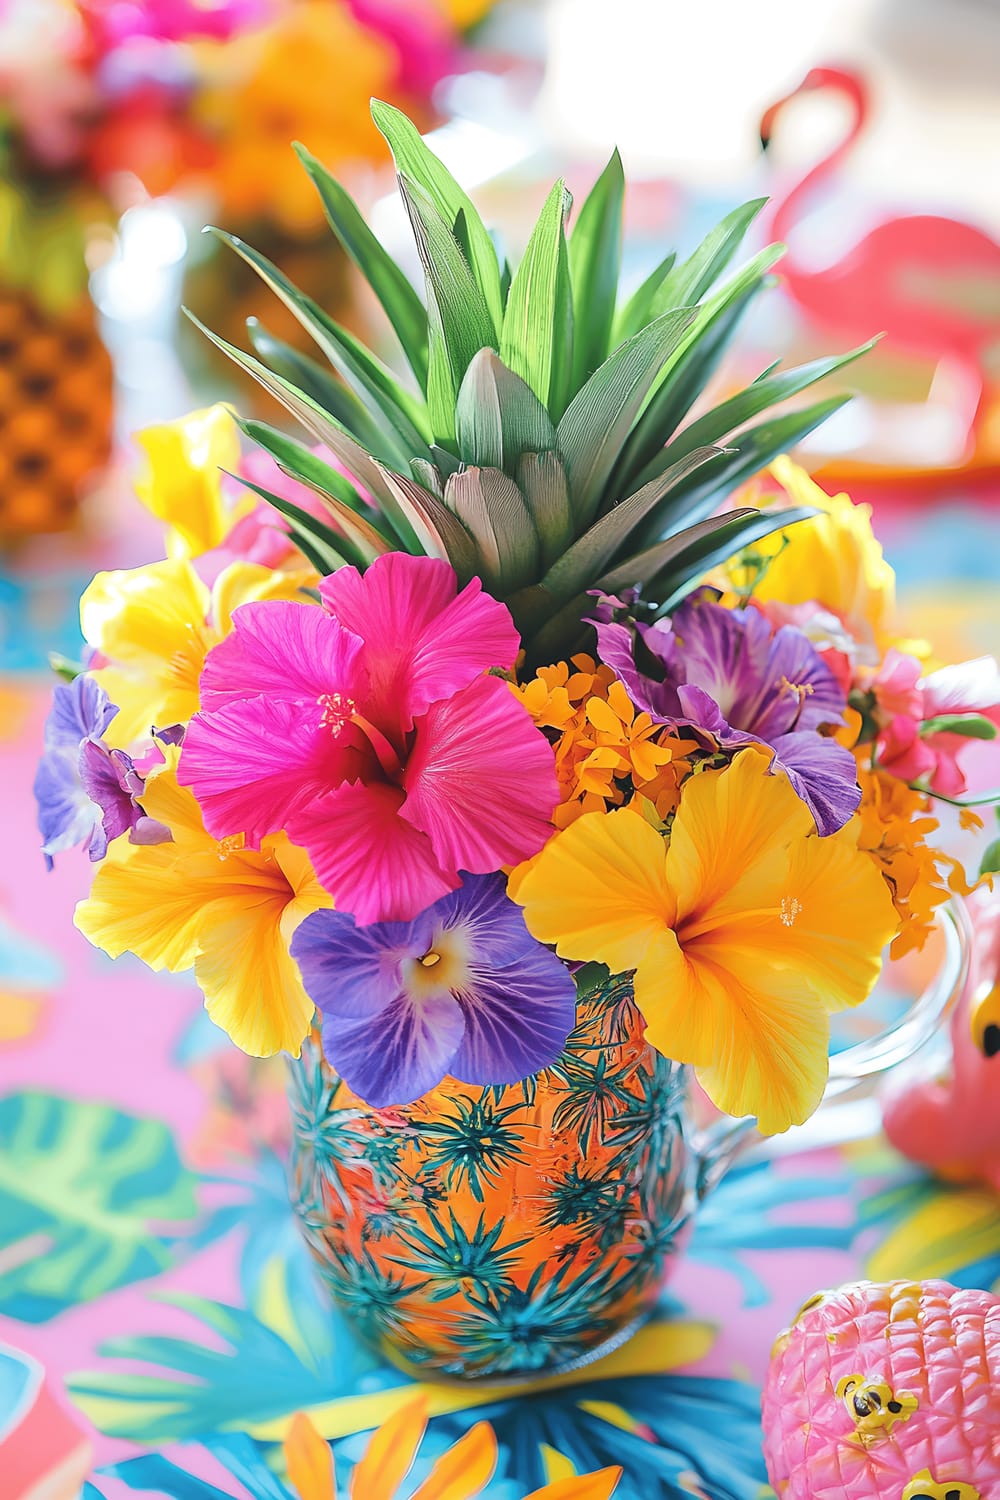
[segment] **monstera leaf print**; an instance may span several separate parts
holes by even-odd
[[[25,1322],[45,1322],[70,1305],[91,1300],[121,1286],[159,1274],[175,1260],[179,1239],[191,1230],[197,1210],[193,1176],[184,1168],[169,1130],[160,1122],[138,1118],[99,1103],[74,1101],[42,1093],[26,1092],[0,1098],[0,1313]]]
[[[91,1370],[70,1376],[66,1384],[72,1396],[97,1428],[110,1435],[150,1444],[190,1440],[225,1430],[252,1428],[328,1402],[352,1387],[375,1367],[375,1359],[356,1344],[328,1303],[321,1299],[299,1262],[293,1262],[294,1274],[277,1258],[261,1278],[248,1310],[180,1293],[163,1298],[199,1320],[203,1328],[193,1339],[159,1336],[129,1336],[107,1341],[97,1350],[102,1357],[156,1365],[157,1375],[105,1369]]]

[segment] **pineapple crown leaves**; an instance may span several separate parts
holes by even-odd
[[[257,487],[285,515],[302,550],[323,574],[347,563],[363,568],[383,551],[400,550],[446,558],[464,582],[474,575],[509,604],[532,661],[574,650],[582,643],[588,590],[636,587],[662,611],[672,608],[711,568],[761,537],[807,516],[808,510],[717,512],[725,495],[815,428],[847,398],[839,396],[776,415],[773,410],[872,347],[782,370],[773,365],[752,383],[689,421],[749,305],[768,284],[783,247],[770,245],[719,285],[763,200],[731,211],[683,263],[667,257],[627,300],[619,295],[624,174],[616,151],[570,224],[572,201],[561,181],[551,188],[518,266],[504,264],[473,203],[402,112],[374,100],[372,115],[391,150],[424,277],[423,300],[365,222],[346,190],[300,145],[295,149],[321,198],[331,230],[373,289],[410,370],[403,380],[259,253],[232,235],[212,231],[249,263],[314,341],[315,359],[275,338],[254,319],[248,325],[252,355],[205,329],[206,335],[267,389],[353,477],[346,478],[297,441],[263,422],[240,424],[285,472],[321,496],[330,524]]]

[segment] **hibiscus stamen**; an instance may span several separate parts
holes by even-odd
[[[321,695],[317,701],[322,710],[321,727],[327,728],[334,738],[339,738],[347,725],[355,725],[368,740],[385,775],[392,780],[402,775],[402,764],[399,756],[386,736],[362,715],[358,713],[355,700],[337,691]]]

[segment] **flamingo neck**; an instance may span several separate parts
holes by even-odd
[[[802,177],[776,206],[770,225],[770,234],[775,239],[787,242],[804,215],[807,201],[818,184],[831,174],[848,153],[864,125],[867,115],[867,101],[860,83],[846,76],[837,79],[835,86],[851,104],[852,116],[845,134],[838,144]],[[798,269],[791,247],[783,266],[785,272],[794,274]]]

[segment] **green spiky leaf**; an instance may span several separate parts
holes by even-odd
[[[663,446],[664,437],[675,430],[707,383],[746,309],[765,284],[768,271],[782,253],[782,246],[770,246],[753,258],[733,279],[699,307],[683,338],[664,363],[648,403],[624,444],[615,471],[616,483],[621,486],[637,483],[645,468]]]
[[[525,452],[519,460],[515,477],[531,516],[540,544],[542,566],[551,566],[573,542],[574,531],[567,476],[563,462],[555,451]]]
[[[294,148],[302,164],[319,192],[327,219],[343,248],[364,276],[378,299],[398,337],[400,345],[421,388],[427,389],[427,332],[425,308],[406,276],[367,226],[355,202],[343,187],[304,146],[296,142]]]
[[[408,453],[423,454],[427,452],[430,429],[425,407],[409,395],[383,364],[352,335],[333,320],[310,298],[299,292],[274,264],[239,238],[215,229],[214,234],[254,269],[268,287],[289,310],[366,408],[376,429],[395,452],[397,462],[405,462]]]
[[[377,499],[391,509],[394,503],[393,495],[384,482],[379,465],[357,440],[318,403],[291,382],[270,370],[260,362],[206,327],[190,310],[184,309],[186,316],[210,341],[267,390],[321,443],[330,448],[345,466]]]
[[[874,339],[841,355],[819,359],[787,371],[777,371],[773,365],[744,390],[713,408],[691,423],[657,455],[640,477],[644,482],[691,450],[708,444],[725,442],[735,431],[758,414],[791,398],[818,381],[843,368],[872,349],[878,340]]]
[[[530,452],[538,453],[557,448],[556,431],[546,409],[527,383],[504,364],[492,349],[482,349],[472,360],[463,379],[456,406],[456,423],[459,454],[464,463],[499,468],[514,476],[521,455]]]
[[[566,192],[562,180],[553,186],[532,233],[523,258],[514,275],[507,299],[501,333],[500,356],[504,363],[527,383],[557,421],[567,403],[572,373],[573,349],[573,307],[564,224]]]
[[[737,552],[772,534],[812,517],[816,512],[810,508],[802,507],[783,511],[733,512],[711,520],[724,523],[704,533],[699,529],[711,525],[706,521],[670,539],[675,544],[688,534],[691,538],[686,546],[676,548],[665,563],[661,562],[657,571],[650,573],[649,589],[652,596],[660,600],[660,614],[669,612],[715,568],[722,565]]]
[[[660,502],[664,493],[681,478],[718,454],[716,448],[704,448],[684,457],[675,467],[644,486],[604,515],[564,552],[542,578],[542,586],[560,603],[585,590],[621,550],[637,528]]]
[[[320,574],[327,575],[347,563],[364,570],[370,561],[382,551],[391,550],[387,547],[372,548],[364,533],[352,534],[346,530],[337,532],[293,502],[242,476],[232,475],[243,486],[257,495],[290,520],[292,537],[296,544]],[[335,510],[336,502],[330,500],[331,511]]]
[[[695,313],[682,309],[664,315],[621,345],[577,393],[557,427],[559,446],[565,460],[570,483],[575,525],[578,532],[589,526],[606,496],[608,484],[624,443],[657,380],[664,363],[691,325]]]
[[[417,480],[382,469],[382,478],[398,507],[416,534],[427,555],[450,561],[463,585],[477,573],[479,557],[474,539],[456,515],[431,490],[425,489]]]
[[[620,155],[616,149],[582,206],[569,238],[569,264],[572,284],[574,331],[572,388],[577,391],[608,356],[615,312],[622,243],[622,218],[625,182]]]
[[[490,236],[470,199],[436,156],[429,149],[410,120],[397,109],[382,101],[374,100],[371,107],[372,119],[390,147],[399,173],[418,185],[429,197],[443,222],[451,227],[462,214],[469,251],[469,261],[482,292],[492,323],[492,335],[483,344],[492,344],[498,335],[504,317],[499,262]]]
[[[702,519],[717,508],[723,497],[764,468],[779,454],[791,449],[851,398],[838,395],[804,409],[770,419],[744,431],[732,439],[730,448],[704,466],[700,472],[682,481],[666,500],[655,518],[658,534],[650,525],[643,534],[644,541],[653,541],[656,535],[665,536],[682,524]]]
[[[482,576],[488,588],[497,588],[503,596],[521,587],[536,576],[539,559],[539,541],[525,500],[515,482],[500,469],[470,467],[450,477],[445,484],[444,502],[475,539],[481,563]]]
[[[365,449],[385,461],[398,462],[399,458],[395,445],[388,441],[363,404],[351,389],[339,382],[325,369],[307,355],[273,335],[265,326],[251,317],[247,322],[247,333],[254,350],[272,371],[303,392],[315,403],[355,436]]]
[[[416,184],[401,175],[399,181],[426,278],[429,330],[428,404],[434,436],[447,445],[455,440],[455,405],[463,377],[475,354],[485,347],[495,347],[496,337],[483,294],[449,225],[442,218],[430,197]]]

